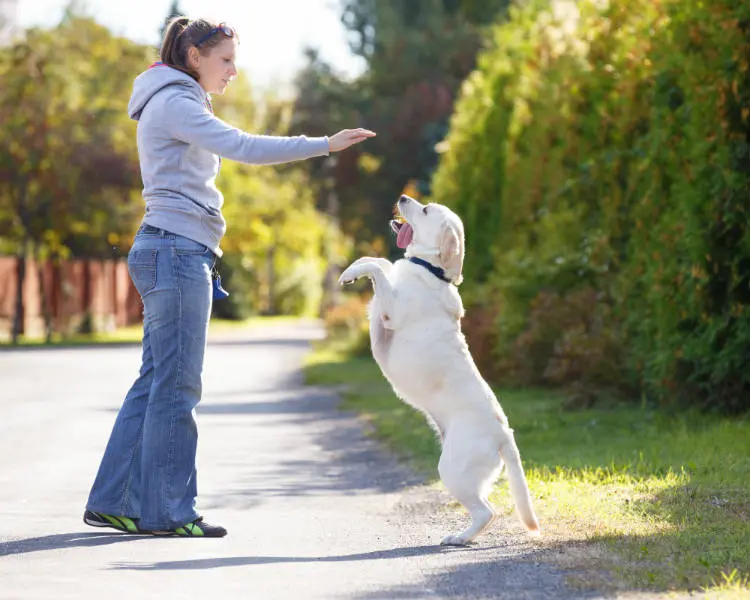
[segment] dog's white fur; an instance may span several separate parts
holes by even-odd
[[[519,453],[508,420],[496,398],[475,365],[460,327],[464,309],[456,286],[461,282],[464,251],[463,225],[458,216],[446,207],[436,204],[424,204],[403,195],[397,204],[400,214],[413,230],[413,238],[406,250],[405,257],[417,257],[445,270],[445,274],[455,285],[442,281],[424,267],[405,260],[391,262],[383,258],[363,257],[354,262],[342,274],[338,282],[345,284],[362,277],[370,277],[375,289],[369,312],[372,353],[381,370],[399,397],[426,415],[441,438],[442,451],[438,469],[443,484],[470,513],[472,522],[464,531],[443,538],[443,545],[466,545],[489,526],[497,514],[487,498],[490,488],[505,463],[512,496],[522,522],[531,533],[539,534],[539,525],[533,510]]]

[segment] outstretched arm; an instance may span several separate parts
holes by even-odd
[[[189,94],[181,94],[172,100],[166,121],[166,125],[170,134],[185,142],[196,145],[225,158],[251,164],[278,164],[327,155],[331,152],[341,151],[376,134],[370,131],[362,129],[344,130],[329,137],[281,136],[253,135],[232,126],[213,115]]]

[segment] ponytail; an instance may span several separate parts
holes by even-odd
[[[184,34],[190,23],[190,18],[183,16],[178,16],[171,19],[166,28],[160,51],[160,58],[161,62],[186,73],[197,80],[197,74],[189,67],[187,59],[187,47],[185,43]]]

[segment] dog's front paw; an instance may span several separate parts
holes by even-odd
[[[350,273],[348,272],[349,270],[348,269],[342,273],[338,280],[338,283],[343,286],[344,285],[348,285],[353,283],[357,279],[353,277],[352,277]]]
[[[364,265],[362,264],[353,263],[341,274],[338,280],[340,285],[345,285],[353,283],[359,278],[364,275],[363,270]]]
[[[460,535],[447,535],[441,542],[441,546],[467,546],[471,543]]]

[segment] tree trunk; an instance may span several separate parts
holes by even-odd
[[[14,345],[18,343],[20,337],[24,332],[24,297],[23,293],[26,271],[26,243],[22,245],[21,251],[17,259],[16,278],[17,285],[16,288],[16,299],[14,317],[12,331],[12,342]]]
[[[276,296],[275,289],[276,285],[275,262],[276,247],[275,234],[274,235],[274,244],[269,248],[267,256],[267,264],[268,292],[266,312],[267,315],[272,316],[277,314],[276,305]]]
[[[16,281],[17,281],[15,310],[12,331],[12,344],[17,344],[21,335],[25,333],[24,322],[25,324],[24,285],[26,273],[26,259],[28,251],[29,242],[28,227],[28,214],[26,208],[27,194],[28,190],[25,179],[21,178],[17,183],[17,201],[18,205],[17,209],[24,232],[17,259]]]
[[[93,324],[91,289],[91,282],[90,259],[86,258],[83,265],[82,294],[82,319],[78,329],[78,333],[83,334],[92,334],[94,329]]]
[[[335,260],[332,249],[335,242],[328,235],[324,237],[325,251],[325,256],[327,265],[322,284],[323,286],[323,293],[319,309],[319,316],[322,318],[332,308],[338,305],[342,294],[340,285],[338,279],[341,273],[341,266]],[[340,230],[338,197],[335,190],[335,186],[332,185],[327,195],[327,213],[331,220],[330,226],[332,230]]]
[[[42,314],[44,322],[46,343],[51,344],[53,332],[53,324],[50,309],[50,304],[46,286],[45,285],[45,274],[44,263],[40,252],[37,252],[36,259],[37,263],[37,267]]]

